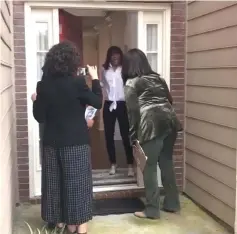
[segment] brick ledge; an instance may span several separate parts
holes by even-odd
[[[114,191],[95,192],[93,193],[93,197],[96,201],[97,200],[108,198],[108,199],[113,198],[120,198],[143,197],[144,195],[144,188],[139,189],[124,190]],[[29,203],[34,204],[41,204],[41,197],[39,196],[37,197],[31,198],[29,201]]]

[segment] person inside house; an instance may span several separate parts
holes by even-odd
[[[174,145],[177,137],[177,132],[181,130],[181,125],[172,106],[173,101],[167,85],[164,79],[158,74],[152,70],[147,58],[145,54],[140,49],[130,49],[124,56],[122,67],[122,74],[125,84],[125,99],[127,107],[130,126],[129,132],[131,144],[134,145],[139,142],[147,158],[146,164],[143,172],[145,189],[146,201],[145,210],[136,212],[135,216],[142,218],[160,219],[160,192],[158,187],[157,172],[157,163],[159,163],[161,174],[162,183],[164,188],[165,194],[163,209],[168,212],[178,212],[180,208],[179,194],[177,189],[172,157]]]
[[[111,164],[111,168],[109,174],[113,176],[116,172],[117,167],[116,163],[115,144],[114,138],[116,119],[118,122],[122,139],[126,155],[128,167],[128,176],[134,176],[133,163],[133,154],[131,145],[130,145],[128,133],[129,133],[129,124],[127,115],[127,111],[124,96],[124,86],[121,74],[121,65],[123,57],[123,52],[118,46],[112,46],[108,49],[106,58],[102,68],[101,81],[101,85],[104,89],[105,99],[103,111],[104,130],[105,134],[106,146],[109,158]]]
[[[88,104],[97,109],[101,109],[103,97],[96,67],[88,66],[88,70],[92,81],[92,90],[87,86],[84,77],[76,75],[80,58],[77,48],[72,43],[65,41],[53,46],[46,55],[45,62],[43,68],[44,79],[37,83],[36,93],[32,95],[33,105],[33,114],[35,119],[40,123],[44,123],[42,166],[42,218],[47,222],[52,224],[56,223],[58,228],[62,228],[66,224],[71,233],[87,233],[87,222],[92,219],[92,186],[91,151],[89,143],[89,135],[87,123],[85,119],[85,109]]]

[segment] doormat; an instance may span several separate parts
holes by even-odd
[[[99,215],[100,216],[114,214],[118,214],[133,213],[137,211],[140,211],[144,210],[145,207],[142,201],[138,198],[123,198],[121,199],[110,199],[94,200],[93,203],[93,215],[97,216]]]

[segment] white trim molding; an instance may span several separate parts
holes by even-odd
[[[48,1],[37,1],[31,0],[33,1],[28,1],[26,4],[31,7],[38,8],[46,8],[61,9],[65,8],[66,9],[73,8],[89,10],[96,10],[94,9],[102,10],[111,11],[109,10],[124,11],[136,10],[139,11],[147,11],[145,10],[154,11],[160,10],[162,11],[167,9],[170,8],[171,3],[148,3],[140,2],[139,4],[136,2],[106,2],[102,0],[102,1],[78,1],[79,0],[73,1],[52,1],[54,0]]]
[[[164,71],[163,75],[166,81],[169,88],[170,88],[170,79],[171,61],[171,7],[169,7],[164,11],[163,16],[163,32],[164,49],[162,50],[163,56],[163,71]]]
[[[30,197],[40,196],[41,187],[40,189],[41,181],[41,170],[39,150],[39,126],[33,117],[32,112],[32,106],[31,95],[36,92],[37,76],[37,52],[35,36],[35,22],[44,22],[48,23],[48,39],[49,47],[59,42],[59,20],[58,9],[35,9],[31,8],[28,4],[25,4],[25,42],[26,64],[26,73],[27,95],[27,104],[28,126],[28,145],[29,165]]]
[[[35,180],[34,165],[34,158],[31,156],[34,155],[34,135],[33,131],[34,125],[34,120],[32,114],[32,106],[31,95],[34,91],[32,88],[31,81],[30,76],[31,78],[31,67],[34,66],[32,59],[28,59],[30,54],[31,54],[31,46],[33,42],[32,41],[30,36],[29,38],[29,35],[32,29],[31,22],[31,7],[27,4],[26,3],[24,8],[25,14],[25,43],[26,63],[26,75],[27,101],[28,133],[28,146],[29,166],[29,181],[30,193],[30,197],[34,197],[35,196],[34,191]]]
[[[163,43],[162,54],[162,75],[166,80],[169,87],[170,85],[170,57],[171,35],[171,4],[167,3],[158,3],[116,2],[94,1],[83,2],[78,0],[76,1],[52,1],[54,0],[48,1],[43,0],[41,1],[29,1],[25,5],[25,40],[26,62],[27,96],[28,126],[29,152],[28,150],[29,158],[29,163],[30,197],[40,196],[40,181],[39,176],[40,171],[37,167],[37,162],[36,157],[39,153],[39,148],[35,147],[38,145],[39,135],[38,126],[32,115],[32,107],[31,94],[35,92],[37,80],[36,66],[37,62],[36,53],[36,45],[34,37],[34,33],[33,12],[40,12],[50,14],[52,21],[50,24],[52,28],[51,33],[52,38],[50,39],[51,43],[50,46],[59,42],[59,33],[60,29],[59,22],[58,9],[68,8],[80,10],[90,10],[119,11],[138,12],[138,30],[137,40],[139,49],[144,47],[144,36],[143,31],[144,19],[144,12],[159,12],[162,17],[162,39]],[[92,35],[86,34],[83,36],[90,36]],[[95,29],[95,37],[97,35]]]

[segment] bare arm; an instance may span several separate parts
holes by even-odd
[[[105,83],[105,71],[103,67],[102,66],[101,71],[100,75],[101,73],[100,77],[100,81],[101,87],[104,87]]]

